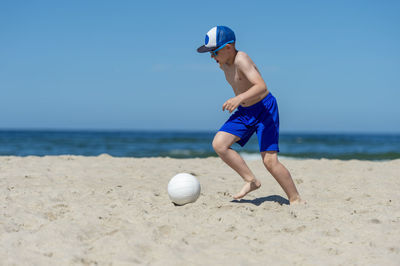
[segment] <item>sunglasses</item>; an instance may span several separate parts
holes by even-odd
[[[230,41],[226,43],[216,49],[212,51],[210,51],[210,54],[214,56],[217,56],[218,55],[218,51],[225,47],[227,44],[232,43],[235,41]]]

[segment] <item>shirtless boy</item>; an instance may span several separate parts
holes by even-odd
[[[221,159],[239,174],[246,183],[234,199],[240,199],[252,191],[258,189],[261,185],[240,155],[230,147],[235,143],[244,146],[253,134],[257,133],[262,160],[266,168],[277,181],[287,195],[290,204],[301,202],[299,194],[289,172],[283,164],[279,162],[277,155],[279,151],[278,143],[279,135],[279,120],[278,107],[274,96],[269,91],[255,64],[245,52],[235,50],[235,34],[230,28],[223,26],[217,26],[209,30],[205,39],[205,44],[196,50],[200,53],[210,52],[211,56],[219,65],[224,72],[227,81],[231,85],[236,96],[227,100],[222,107],[222,111],[227,110],[231,113],[237,109],[224,124],[215,136],[212,144],[214,149]]]

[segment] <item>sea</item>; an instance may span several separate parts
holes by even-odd
[[[218,157],[211,145],[215,132],[197,131],[134,131],[66,130],[0,130],[0,156],[28,156],[69,155],[96,156],[106,154],[116,157],[133,157],[137,158],[150,157],[193,158]],[[280,157],[296,159],[322,158],[346,160],[356,159],[361,160],[374,160],[378,161],[400,159],[400,134],[354,134],[304,133],[280,133]],[[247,145],[243,148],[236,144],[232,147],[236,150],[247,160],[253,160],[260,159],[257,137],[253,136]]]

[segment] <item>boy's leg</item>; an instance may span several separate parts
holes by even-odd
[[[263,162],[267,169],[280,185],[284,191],[286,193],[291,204],[296,203],[301,201],[300,197],[292,178],[289,172],[283,164],[279,162],[276,151],[268,151],[264,152],[261,152],[261,157],[262,155]]]
[[[240,138],[232,134],[223,131],[219,131],[215,136],[212,144],[214,149],[221,159],[239,174],[243,178],[246,183],[242,190],[238,194],[234,196],[235,200],[243,197],[248,193],[260,187],[261,183],[257,180],[241,156],[237,152],[230,148],[234,143],[241,139]]]

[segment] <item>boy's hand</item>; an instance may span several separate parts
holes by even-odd
[[[228,110],[230,114],[231,113],[240,105],[242,101],[241,97],[237,96],[233,98],[231,98],[224,103],[222,109],[223,111]]]

